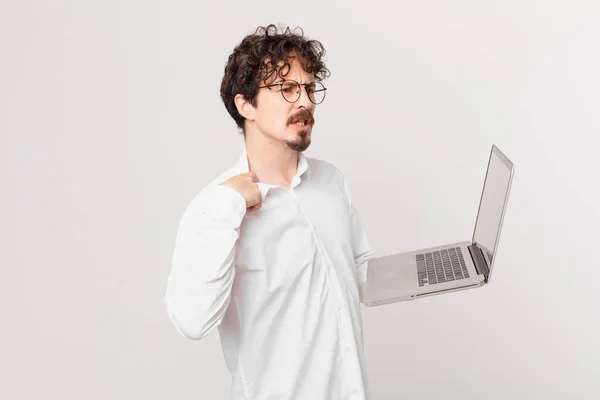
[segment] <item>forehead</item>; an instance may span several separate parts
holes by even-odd
[[[267,67],[267,77],[265,81],[266,84],[272,83],[279,80],[288,79],[292,79],[302,83],[314,82],[314,73],[309,73],[303,69],[302,64],[300,59],[294,55],[291,55],[287,61],[288,65],[285,65],[285,61],[278,62],[276,70],[274,72],[271,66]],[[270,60],[266,59],[264,63],[268,64]]]

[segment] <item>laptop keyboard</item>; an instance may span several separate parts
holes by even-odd
[[[429,285],[468,278],[469,276],[460,246],[452,248],[418,254],[416,256],[418,275],[418,282],[420,287],[428,283]]]

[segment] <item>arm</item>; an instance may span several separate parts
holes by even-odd
[[[194,340],[202,339],[221,323],[230,301],[231,290],[235,272],[235,244],[239,236],[239,228],[246,211],[246,202],[243,196],[231,188],[224,186],[213,186],[204,190],[195,197],[185,211],[178,227],[171,267],[164,298],[168,315],[178,332],[185,337]]]
[[[363,226],[359,215],[353,203],[352,204],[351,193],[347,182],[342,175],[342,177],[346,196],[349,203],[349,212],[351,221],[353,244],[353,249],[356,272],[360,296],[360,301],[363,302],[364,287],[366,283],[367,277],[368,261],[373,258],[373,252],[369,244],[366,232]]]

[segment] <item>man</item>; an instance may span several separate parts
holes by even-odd
[[[360,307],[368,260],[373,256],[351,198],[348,185],[341,172],[329,163],[301,154],[310,146],[316,105],[323,100],[326,91],[321,82],[329,73],[322,59],[324,50],[321,44],[288,30],[280,33],[271,25],[246,37],[233,51],[226,66],[221,88],[221,95],[227,109],[243,133],[246,144],[237,163],[201,190],[185,210],[179,226],[165,299],[169,317],[181,335],[194,340],[202,339],[218,327],[227,366],[232,376],[232,399],[265,400],[270,399],[335,400],[368,398],[368,385],[365,367]]]

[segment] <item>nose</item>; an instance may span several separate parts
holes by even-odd
[[[307,90],[308,90],[306,86],[304,85],[300,85],[300,95],[296,103],[297,107],[300,108],[308,108],[308,109],[312,108],[313,104],[310,100],[309,97]]]

